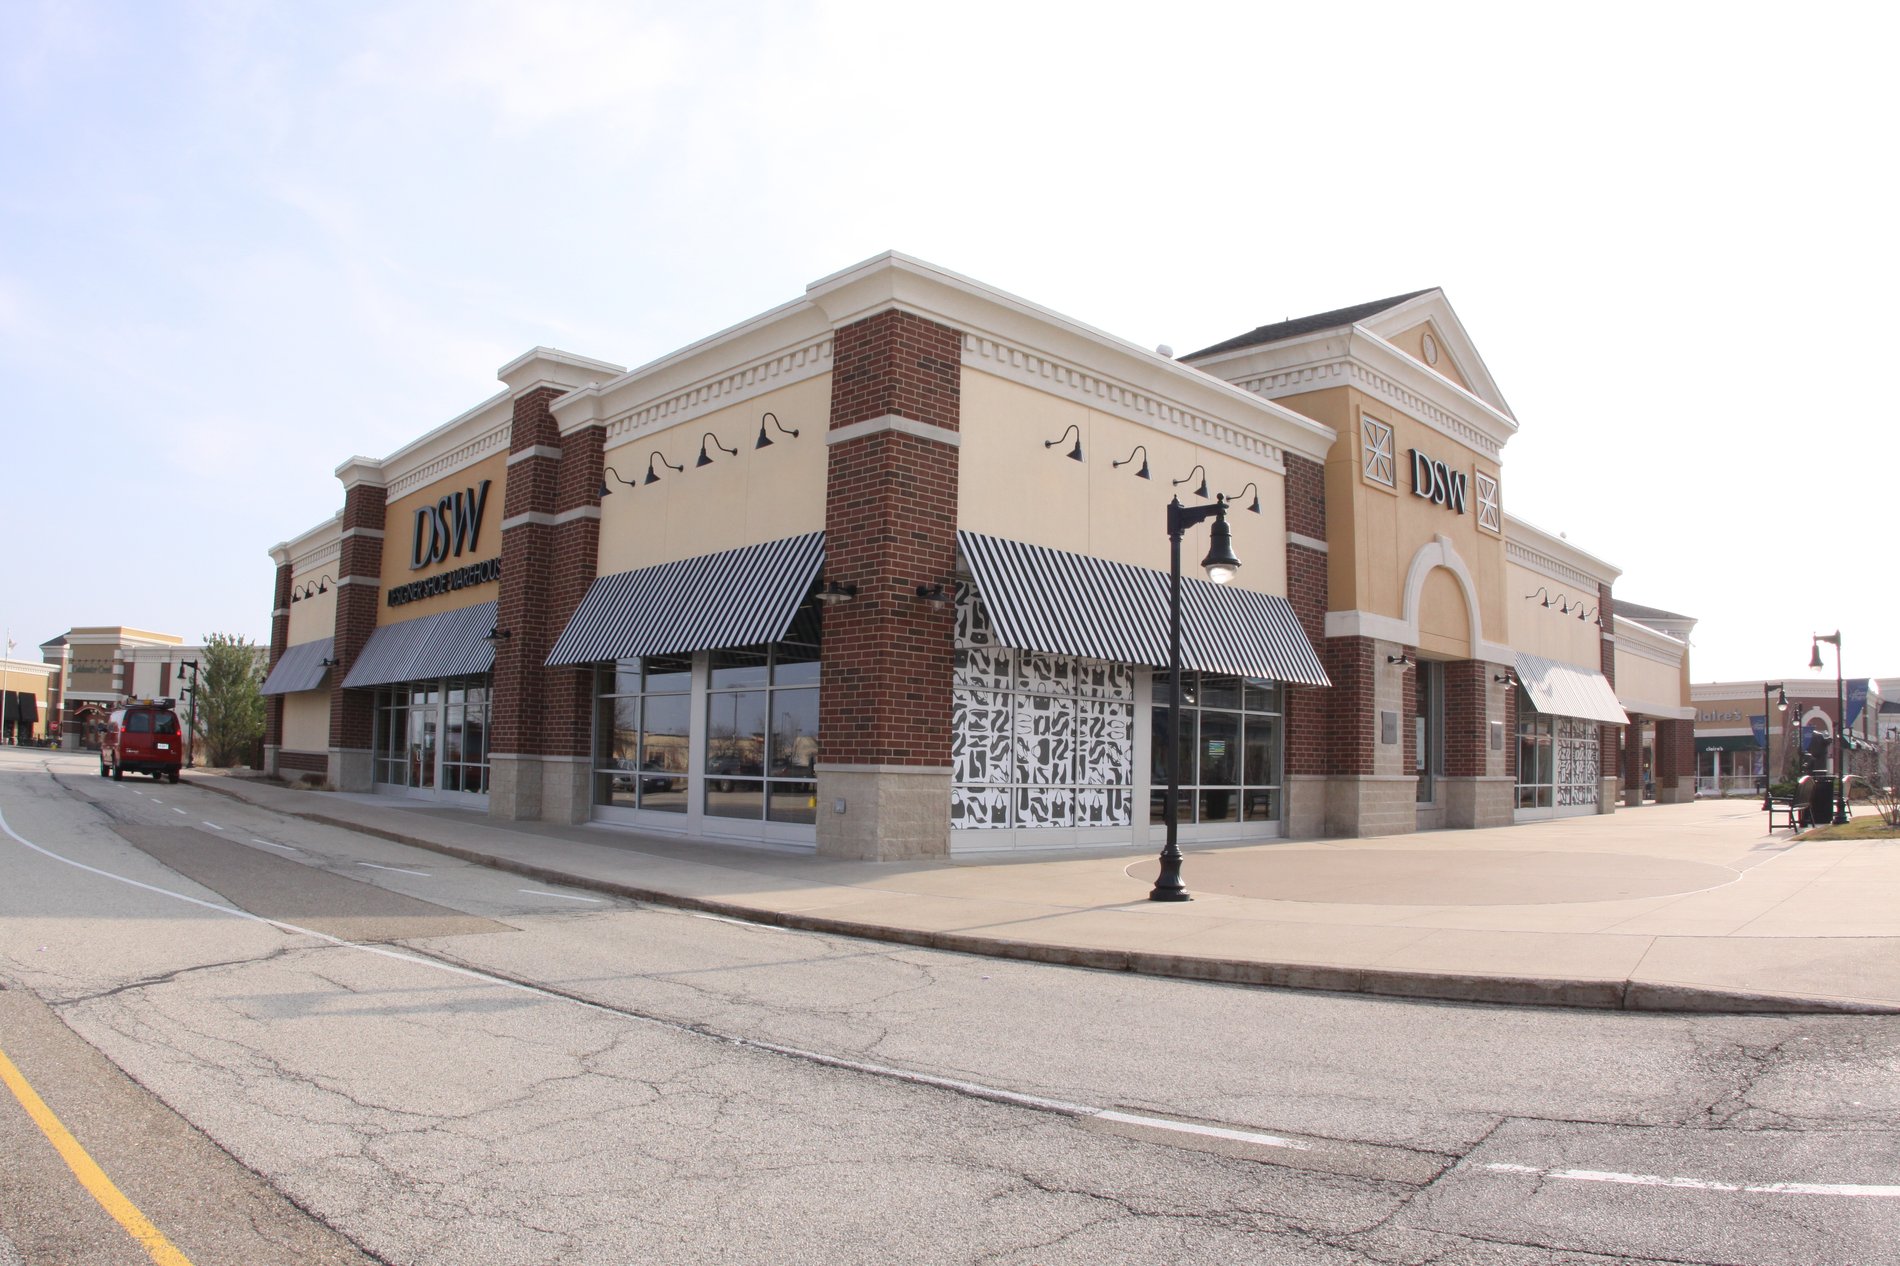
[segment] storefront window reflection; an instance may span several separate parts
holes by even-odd
[[[1178,756],[1182,794],[1179,803],[1179,822],[1273,822],[1280,818],[1281,721],[1278,683],[1211,674],[1183,673],[1181,745]],[[1155,754],[1152,774],[1151,817],[1156,823],[1164,819],[1169,771],[1165,761],[1171,710],[1171,688],[1166,678],[1157,678],[1154,689],[1151,751]]]

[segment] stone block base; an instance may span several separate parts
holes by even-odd
[[[1445,808],[1444,826],[1455,829],[1485,828],[1511,825],[1514,820],[1515,780],[1507,776],[1483,776],[1479,777],[1443,777],[1438,780],[1441,800]]]
[[[1691,780],[1685,780],[1672,787],[1658,786],[1656,793],[1656,804],[1671,804],[1693,802],[1696,798],[1695,783]]]
[[[1288,838],[1295,839],[1321,838],[1325,833],[1327,793],[1327,780],[1324,776],[1309,775],[1289,775],[1283,784],[1286,803],[1285,829]]]
[[[1606,777],[1601,779],[1597,811],[1599,815],[1613,813],[1617,805],[1619,781],[1616,777]]]
[[[541,821],[543,787],[540,757],[490,752],[488,816],[503,821]]]
[[[821,857],[867,860],[894,860],[949,856],[951,774],[949,769],[893,766],[825,766],[817,766],[817,854]]]
[[[1417,779],[1410,775],[1356,775],[1329,778],[1326,782],[1325,836],[1339,838],[1356,838],[1410,833],[1417,828]]]
[[[1621,791],[1621,802],[1624,807],[1641,807],[1644,802],[1643,793],[1641,787],[1622,786]]]
[[[373,779],[374,765],[370,749],[348,749],[330,748],[328,780],[334,789],[341,792],[366,793],[374,789]]]

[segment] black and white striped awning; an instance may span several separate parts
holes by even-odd
[[[546,661],[549,666],[572,665],[776,642],[784,637],[825,561],[823,532],[813,533],[600,577],[594,581]]]
[[[1517,652],[1514,657],[1517,677],[1536,710],[1547,714],[1574,717],[1621,725],[1630,723],[1628,716],[1618,699],[1614,688],[1600,671],[1551,660],[1524,652]]]
[[[259,690],[262,695],[278,695],[318,689],[327,675],[334,653],[334,638],[324,638],[287,647]]]
[[[493,645],[486,637],[496,624],[497,602],[490,602],[379,627],[371,636],[342,683],[347,688],[362,688],[394,683],[484,674],[493,668]]]
[[[1168,573],[966,531],[958,533],[959,545],[1000,642],[1012,648],[1158,667],[1169,662],[1170,602]],[[1331,684],[1286,598],[1182,577],[1182,667],[1308,685]]]

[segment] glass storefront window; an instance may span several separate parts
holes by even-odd
[[[1183,673],[1181,741],[1177,756],[1180,778],[1179,822],[1278,821],[1280,814],[1281,727],[1279,684],[1214,674]],[[1164,821],[1169,770],[1166,760],[1171,709],[1167,704],[1172,692],[1165,677],[1155,683],[1151,751],[1153,755],[1151,813],[1154,822]]]
[[[376,692],[372,751],[374,781],[389,786],[485,795],[488,789],[488,733],[491,695],[487,677],[469,677],[383,688]]]
[[[706,742],[707,752],[704,810],[708,816],[804,823],[815,823],[815,765],[818,753],[817,646],[808,642],[715,651],[709,657]]]

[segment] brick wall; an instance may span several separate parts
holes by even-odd
[[[1492,688],[1490,665],[1481,661],[1465,660],[1447,663],[1444,669],[1445,687],[1445,741],[1446,775],[1452,777],[1479,777],[1485,775],[1489,746],[1488,717],[1488,693]]]
[[[1607,680],[1615,686],[1615,662],[1613,634],[1614,607],[1611,586],[1604,584],[1599,586],[1598,604],[1600,608],[1598,616],[1601,622],[1600,641],[1600,668]],[[1620,775],[1624,726],[1602,725],[1599,729],[1600,772],[1603,777]]]
[[[354,527],[380,532],[385,528],[386,489],[359,483],[346,490],[336,606],[335,653],[336,664],[331,670],[330,747],[367,750],[372,746],[374,693],[362,690],[344,690],[342,683],[377,626],[382,590],[380,582],[384,541],[380,536],[349,534]]]
[[[828,454],[825,580],[859,586],[855,600],[828,605],[823,614],[820,734],[826,763],[942,767],[950,765],[954,611],[949,605],[920,601],[915,587],[949,581],[954,575],[958,450],[949,444],[888,430],[830,445]],[[838,329],[835,336],[830,430],[890,414],[956,431],[960,420],[960,336],[957,331],[908,314],[890,310]]]
[[[490,751],[502,754],[544,753],[550,727],[566,735],[572,730],[571,697],[551,693],[551,671],[541,666],[573,608],[559,608],[556,591],[565,594],[579,559],[563,558],[558,549],[564,535],[586,553],[584,568],[591,579],[598,536],[598,521],[589,521],[593,530],[566,533],[546,522],[521,522],[505,528],[502,535],[502,579],[497,602],[497,627],[509,635],[495,642]],[[549,405],[564,392],[554,387],[534,386],[513,401],[511,452],[504,497],[504,522],[528,515],[558,515],[564,490],[575,505],[598,505],[601,442],[597,427],[589,437],[576,437],[571,471],[567,447]],[[576,471],[591,464],[593,483],[576,492]],[[565,684],[575,671],[559,670],[559,679]],[[559,450],[559,455],[528,452],[535,448]]]
[[[1658,789],[1677,787],[1694,776],[1695,763],[1693,722],[1680,720],[1657,720],[1655,724],[1654,752],[1655,756],[1655,783]]]
[[[1328,717],[1332,689],[1289,685],[1285,700],[1285,767],[1287,774],[1322,775],[1329,771],[1328,750],[1331,739]],[[1327,553],[1289,540],[1286,546],[1288,598],[1302,629],[1337,683],[1327,657],[1324,624],[1329,602]],[[1323,465],[1289,453],[1284,458],[1286,467],[1285,498],[1286,532],[1324,542],[1326,526]]]
[[[274,584],[272,627],[266,675],[277,666],[288,645],[290,595],[292,587],[292,567],[287,563],[277,568]],[[266,696],[266,725],[264,742],[268,746],[281,746],[283,733],[284,699],[281,695]]]

